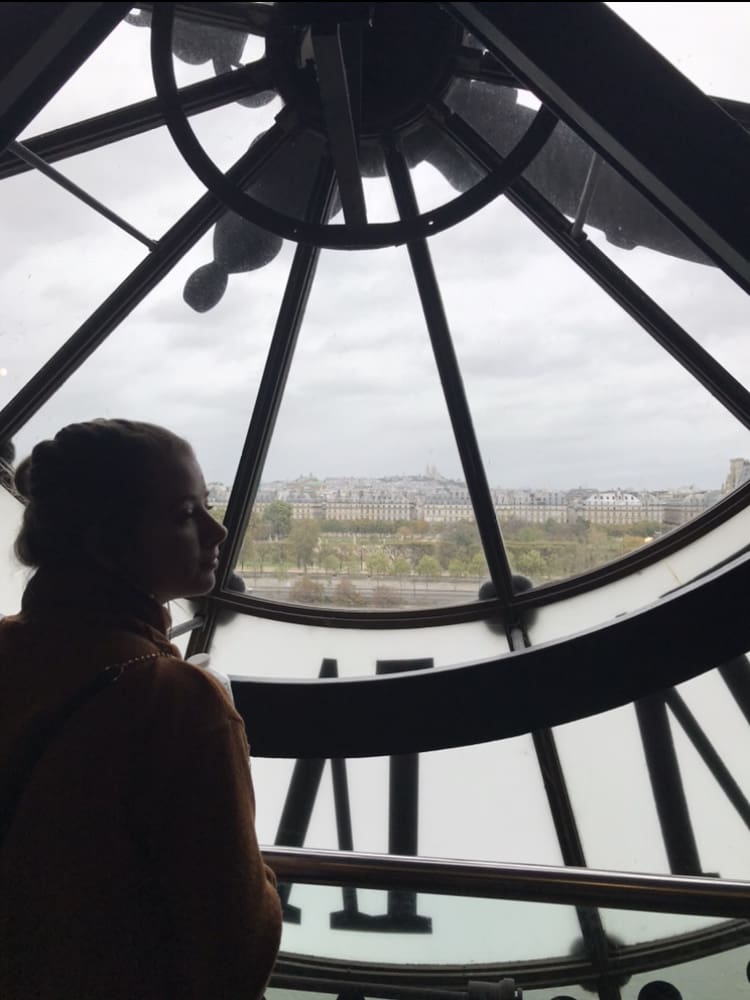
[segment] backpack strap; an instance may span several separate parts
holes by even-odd
[[[32,742],[24,761],[11,785],[5,801],[0,802],[0,847],[1,847],[26,788],[38,763],[61,733],[69,719],[97,694],[118,681],[127,667],[133,664],[155,659],[163,654],[159,651],[130,658],[121,662],[107,666],[75,692],[56,715],[41,729]]]

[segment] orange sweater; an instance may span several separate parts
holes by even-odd
[[[215,681],[182,660],[164,636],[165,613],[155,602],[84,574],[39,572],[26,590],[22,614],[0,621],[0,799],[34,732],[84,683],[109,664],[132,660],[120,679],[78,710],[35,768],[0,853],[0,998],[10,1000],[250,1000],[261,997],[278,949],[282,917],[273,875],[261,859],[254,828],[254,802],[243,723]]]

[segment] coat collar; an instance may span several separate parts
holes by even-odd
[[[171,621],[168,611],[152,597],[138,590],[127,582],[96,568],[83,567],[67,568],[48,567],[38,569],[27,585],[22,598],[22,611],[24,615],[35,615],[39,613],[79,613],[83,611],[93,615],[116,619],[129,618],[144,623],[166,637]]]

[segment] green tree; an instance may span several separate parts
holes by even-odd
[[[293,521],[287,540],[287,544],[292,555],[296,559],[297,565],[305,569],[313,563],[315,551],[319,540],[319,523],[312,520]]]
[[[416,573],[421,576],[430,577],[440,576],[441,572],[441,567],[439,562],[434,556],[426,555],[419,560],[416,566]]]
[[[338,571],[340,565],[337,556],[332,552],[328,552],[320,559],[320,564],[327,573],[334,573]]]
[[[412,566],[408,559],[403,556],[397,556],[393,561],[391,573],[397,577],[402,578],[410,575],[412,570]]]
[[[276,500],[271,502],[265,510],[263,515],[263,519],[269,526],[271,537],[276,539],[285,538],[289,535],[291,528],[293,511],[291,505],[283,501]]]
[[[465,559],[457,558],[453,558],[450,562],[447,568],[449,573],[452,577],[465,577],[469,575],[469,566]]]
[[[485,557],[483,551],[479,550],[471,559],[468,567],[470,575],[475,576],[484,576],[488,573]]]
[[[391,561],[385,553],[381,550],[377,549],[368,554],[367,559],[367,564],[368,572],[375,576],[385,575],[389,572],[391,565]]]
[[[255,543],[249,528],[244,535],[239,557],[240,568],[244,569],[246,564],[252,564],[255,554]]]
[[[548,577],[548,570],[546,562],[538,549],[529,549],[519,553],[515,561],[515,569],[522,574],[531,578],[532,582],[538,582]]]
[[[264,518],[257,510],[253,510],[249,522],[247,530],[255,541],[265,541],[271,536],[271,523]]]

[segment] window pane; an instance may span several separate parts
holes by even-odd
[[[710,95],[750,102],[750,85],[747,78],[745,41],[750,25],[750,5],[745,2],[692,3],[681,5],[678,17],[672,4],[663,2],[636,3],[632,2],[610,2],[608,6],[703,91]]]
[[[0,251],[0,297],[3,303],[3,323],[0,338],[0,406],[8,402],[147,253],[144,247],[45,177],[33,171],[3,180],[0,190],[0,214],[4,220]]]
[[[154,96],[154,88],[150,65],[150,35],[148,31],[140,30],[122,21],[32,121],[22,135],[22,139],[61,127]]]
[[[452,429],[405,251],[398,249],[368,253],[366,275],[359,254],[323,252],[263,474],[263,481],[238,567],[246,576],[255,596],[306,605],[389,608],[456,605],[476,600],[480,583],[487,574]]]
[[[749,433],[686,373],[597,286],[510,205],[503,200],[463,222],[458,229],[431,238],[430,245],[496,507],[514,568],[539,583],[579,573],[622,556],[696,515],[720,498],[730,458],[750,450]]]
[[[687,583],[731,558],[745,547],[750,527],[750,513],[746,509],[702,537],[635,573],[609,584],[599,586],[586,593],[541,607],[535,619],[528,627],[533,645],[580,632],[646,606]]]
[[[431,933],[382,933],[330,928],[330,913],[342,910],[341,889],[321,886],[295,886],[289,901],[302,909],[302,921],[299,925],[284,923],[281,951],[359,962],[419,965],[468,964],[511,961],[515,959],[538,958],[567,953],[569,945],[580,936],[574,908],[563,906],[421,894],[417,897],[419,914],[432,918]],[[385,913],[387,904],[385,891],[358,890],[362,913]]]
[[[167,426],[193,444],[207,482],[231,484],[242,445],[291,258],[292,248],[285,245],[270,264],[249,274],[231,274],[225,292],[209,317],[190,308],[183,299],[184,286],[193,273],[213,258],[212,237],[209,233],[123,322],[18,435],[17,444],[20,454],[30,449],[37,440],[52,436],[67,423],[105,416],[146,420]]]

